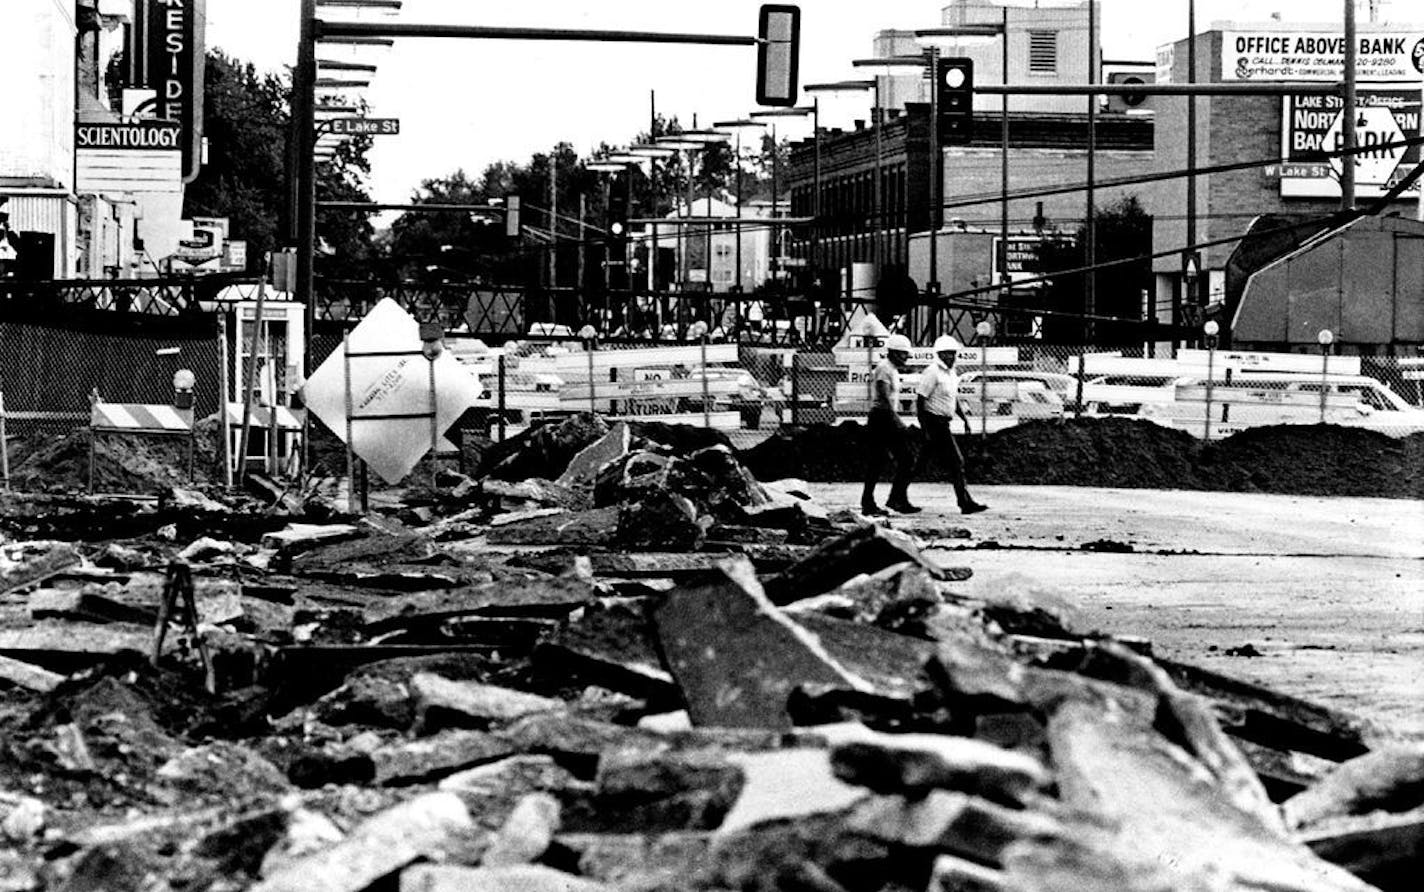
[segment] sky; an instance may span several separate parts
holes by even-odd
[[[523,161],[563,140],[585,157],[602,142],[625,144],[648,125],[652,90],[658,111],[688,124],[739,118],[754,110],[755,52],[752,48],[495,40],[404,39],[378,54],[360,51],[380,67],[372,86],[363,92],[376,116],[401,118],[401,135],[377,138],[369,187],[374,200],[406,202],[424,178],[443,176],[461,168],[475,175],[497,160]],[[754,35],[760,0],[537,0],[405,0],[401,22]],[[802,84],[869,77],[850,60],[871,56],[873,36],[882,29],[937,27],[946,0],[802,0]],[[266,70],[279,70],[295,61],[299,0],[208,0],[208,44]],[[1158,46],[1186,36],[1188,0],[1098,0],[1104,58],[1151,61]],[[1196,21],[1200,32],[1216,21],[1261,22],[1278,12],[1286,22],[1340,22],[1344,0],[1196,0]],[[854,117],[866,117],[867,99],[851,95],[823,103],[823,125],[847,126]],[[1410,2],[1383,0],[1380,18],[1406,17]],[[322,57],[338,58],[344,50],[322,48]],[[1366,22],[1368,4],[1362,2],[1359,19]]]

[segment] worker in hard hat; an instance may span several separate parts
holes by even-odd
[[[960,344],[953,336],[941,335],[933,344],[936,358],[921,375],[917,391],[917,414],[927,442],[925,455],[941,459],[948,467],[961,513],[972,514],[986,510],[987,506],[977,502],[970,496],[966,483],[963,457],[951,429],[951,422],[956,415],[964,422],[966,433],[970,428],[970,422],[959,400],[959,375],[954,371]]]
[[[894,463],[894,473],[886,506],[901,513],[914,513],[921,510],[908,502],[908,488],[914,469],[914,457],[906,425],[897,414],[896,407],[900,385],[900,373],[906,368],[912,346],[904,335],[891,335],[886,342],[886,358],[876,365],[871,376],[872,403],[867,422],[868,450],[861,508],[863,514],[877,516],[888,514],[875,501],[874,489],[888,456]]]

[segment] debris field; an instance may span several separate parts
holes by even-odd
[[[731,450],[699,431],[572,417],[488,450],[475,475],[436,470],[386,511],[346,517],[318,498],[255,479],[243,495],[172,488],[159,501],[0,494],[0,890],[289,890],[307,892],[506,890],[1023,890],[1415,890],[1424,864],[1424,745],[1347,715],[1154,655],[1151,642],[1069,628],[1058,601],[964,594],[973,568],[937,564],[910,534],[814,503],[796,480],[758,481]]]

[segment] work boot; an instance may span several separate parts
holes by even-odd
[[[887,507],[901,514],[913,514],[922,512],[922,508],[913,505],[903,498],[891,501],[887,501]]]
[[[860,511],[861,514],[867,516],[881,517],[888,516],[888,511],[873,502],[863,502]]]
[[[960,505],[962,514],[968,515],[978,513],[987,510],[989,506],[975,502],[971,500]]]

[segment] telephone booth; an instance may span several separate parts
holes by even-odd
[[[293,408],[296,391],[300,387],[305,347],[305,308],[299,303],[282,300],[264,300],[259,327],[256,300],[242,300],[231,303],[227,311],[228,347],[228,367],[227,430],[235,467],[275,474],[294,466],[300,452],[304,413]],[[247,387],[251,388],[251,409],[246,456],[239,456]]]

